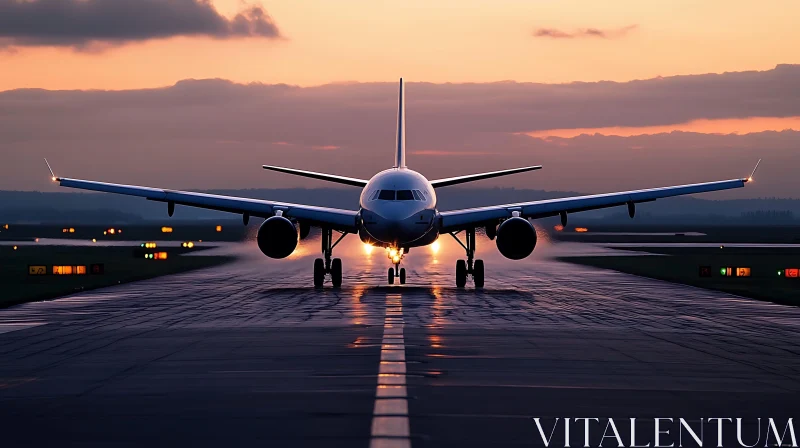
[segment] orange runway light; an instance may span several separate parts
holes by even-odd
[[[751,268],[747,267],[737,267],[736,270],[736,277],[750,277],[751,275]]]
[[[222,231],[222,227],[221,225],[217,225],[216,228],[216,232],[220,232]]]
[[[584,233],[584,232],[588,232],[588,228],[582,227],[577,227],[576,229],[575,227],[575,232]]]
[[[10,229],[9,228],[9,224],[4,224],[3,228],[6,230]]]
[[[52,274],[57,275],[86,275],[87,269],[85,265],[77,266],[69,266],[54,265],[52,268]]]
[[[46,275],[47,273],[47,267],[42,265],[29,265],[29,269],[28,274],[31,275]]]
[[[166,260],[168,256],[167,252],[158,252],[153,255],[155,255],[154,258],[160,260]]]
[[[165,226],[161,228],[161,232],[164,233],[172,233],[174,228]]]
[[[563,231],[564,227],[565,226],[560,225],[556,225],[555,227],[554,225],[554,231],[555,229],[558,233],[559,232]]]
[[[14,247],[13,245],[13,250],[15,250],[15,252],[18,248],[19,247],[15,245]]]

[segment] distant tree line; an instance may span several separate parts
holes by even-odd
[[[764,224],[794,222],[794,213],[790,210],[759,210],[755,211],[742,212],[741,219],[749,222],[758,222]]]

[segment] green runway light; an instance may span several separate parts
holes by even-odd
[[[720,270],[720,274],[722,275],[726,275],[727,273],[727,268],[721,268]]]
[[[778,276],[782,276],[783,272],[784,271],[778,270],[777,272]]]

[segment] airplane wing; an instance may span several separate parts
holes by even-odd
[[[742,187],[753,179],[752,174],[750,177],[730,180],[621,192],[518,203],[458,210],[440,213],[441,233],[450,232],[472,228],[493,223],[501,219],[510,218],[518,211],[520,217],[533,219],[552,216],[616,206],[627,205],[631,211],[636,203],[653,201],[657,199],[682,195],[723,190]]]
[[[358,186],[363,187],[367,185],[368,181],[366,180],[322,173],[296,169],[276,166],[262,165],[263,169],[316,179],[353,186]]]
[[[495,171],[468,175],[441,179],[431,181],[431,185],[436,188],[459,184],[480,180],[492,178],[529,171],[541,169],[541,164],[536,166],[532,166]]]
[[[324,226],[350,233],[357,233],[356,223],[358,212],[354,211],[262,200],[165,189],[91,181],[76,179],[57,177],[53,175],[52,179],[64,187],[142,197],[150,200],[170,203],[170,208],[176,204],[266,218],[273,216],[277,210],[283,211],[283,216],[304,221],[312,225]]]

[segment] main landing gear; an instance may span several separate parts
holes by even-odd
[[[402,259],[403,255],[406,251],[405,249],[397,249],[391,248],[388,252],[388,256],[394,265],[394,267],[388,269],[388,281],[389,285],[394,284],[395,277],[399,277],[399,284],[406,284],[406,272],[405,268],[400,268],[399,265]]]
[[[315,288],[321,288],[325,280],[326,274],[330,274],[331,282],[334,287],[340,287],[342,283],[342,263],[340,258],[331,258],[333,249],[344,237],[346,233],[342,232],[338,239],[334,243],[333,238],[333,230],[329,228],[323,228],[321,242],[324,258],[317,258],[314,262],[314,270],[313,279]]]
[[[466,250],[467,260],[458,260],[456,263],[456,286],[460,288],[465,287],[468,276],[472,276],[473,281],[476,288],[483,288],[484,284],[484,263],[482,259],[474,260],[475,248],[475,228],[466,229],[466,245],[457,236],[460,231],[455,233],[451,232],[450,235]]]

